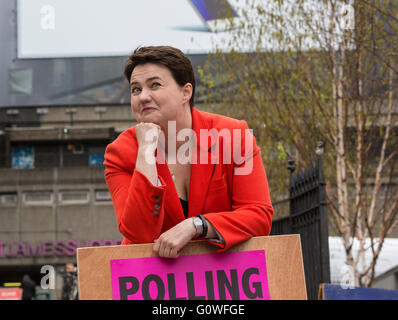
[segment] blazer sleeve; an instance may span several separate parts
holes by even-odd
[[[273,213],[273,208],[271,202],[268,183],[259,148],[256,144],[254,136],[250,134],[252,142],[250,148],[245,147],[245,135],[242,135],[241,145],[240,149],[245,156],[239,161],[233,161],[230,183],[230,190],[232,209],[231,211],[207,213],[203,215],[215,228],[223,238],[225,242],[224,245],[217,242],[208,241],[220,247],[219,251],[224,251],[232,246],[255,236],[265,236],[269,235],[271,229]],[[246,122],[242,121],[242,129],[248,129]]]
[[[105,179],[110,192],[116,215],[119,230],[123,236],[133,243],[149,243],[158,238],[161,233],[164,217],[164,196],[166,187],[164,181],[160,178],[163,186],[154,186],[145,176],[135,169],[136,154],[134,146],[134,139],[123,136],[107,146],[104,157],[105,173]]]

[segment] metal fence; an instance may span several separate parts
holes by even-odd
[[[308,299],[314,300],[318,298],[319,283],[330,283],[329,249],[328,242],[328,232],[327,209],[325,182],[322,161],[322,155],[318,155],[316,162],[299,172],[295,172],[294,164],[291,160],[289,164],[290,176],[289,194],[290,212],[289,216],[274,220],[271,231],[271,235],[292,234],[300,234],[307,290]],[[280,204],[287,200],[279,202]]]

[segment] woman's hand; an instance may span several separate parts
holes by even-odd
[[[136,125],[136,135],[137,141],[139,148],[150,147],[152,147],[154,151],[155,150],[157,146],[158,141],[161,130],[160,126],[157,125],[153,123],[147,123],[141,122]]]
[[[196,229],[193,223],[192,218],[189,218],[184,220],[159,236],[154,242],[153,250],[161,257],[174,258],[178,258],[180,251],[191,239],[195,237],[196,233]]]
[[[140,123],[136,125],[136,137],[138,145],[138,150],[135,169],[139,171],[149,179],[153,185],[157,185],[157,180],[158,178],[157,173],[155,153],[157,146],[161,130],[159,126],[153,123]]]

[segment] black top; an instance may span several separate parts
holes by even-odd
[[[183,210],[185,218],[189,217],[188,216],[188,201],[186,200],[184,200],[180,198],[180,200]]]
[[[24,276],[22,282],[21,287],[23,291],[22,292],[22,300],[32,300],[35,296],[36,291],[35,286],[35,284],[31,278],[27,276]]]

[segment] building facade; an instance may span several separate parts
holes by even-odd
[[[135,124],[129,105],[109,105],[105,106],[68,106],[5,108],[0,109],[0,277],[0,287],[9,282],[20,282],[24,274],[29,274],[39,287],[43,277],[42,266],[52,266],[56,272],[55,288],[49,290],[52,299],[62,298],[63,275],[65,264],[76,264],[76,250],[80,247],[110,245],[117,245],[121,243],[122,237],[118,230],[112,203],[104,178],[103,160],[106,146],[117,137],[119,133]]]

